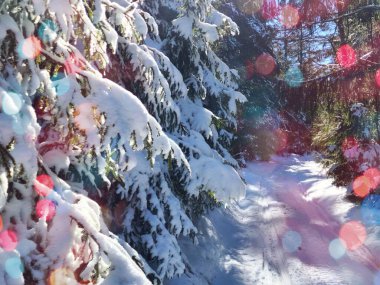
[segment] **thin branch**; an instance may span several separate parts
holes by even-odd
[[[318,24],[330,22],[338,20],[342,18],[345,18],[353,15],[359,13],[369,10],[380,11],[380,5],[367,5],[369,6],[364,6],[350,12],[336,16],[336,17],[320,21],[316,22],[305,22],[305,24],[313,25]]]
[[[330,22],[334,22],[340,19],[344,18],[360,13],[367,11],[380,11],[380,5],[367,5],[369,6],[364,6],[350,12],[348,12],[344,14],[340,14],[340,15],[336,13],[330,15],[336,15],[332,18],[327,19],[323,20],[310,22],[301,22],[301,27],[302,29],[302,24],[308,25],[309,26],[321,24]],[[290,29],[288,29],[284,28],[286,29],[279,29],[278,32],[290,31],[295,30],[300,28]]]

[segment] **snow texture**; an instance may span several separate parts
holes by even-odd
[[[198,245],[199,251],[194,251],[194,246],[186,240],[182,241],[185,252],[189,257],[189,263],[193,265],[191,269],[193,273],[170,281],[167,284],[205,285],[210,284],[214,285],[289,284],[311,285],[318,284],[374,284],[380,254],[380,244],[377,237],[380,231],[374,226],[366,226],[366,240],[357,250],[343,250],[342,256],[337,256],[338,248],[333,241],[339,238],[341,227],[349,221],[363,222],[360,207],[346,200],[346,188],[332,186],[333,179],[326,177],[326,171],[321,164],[315,162],[315,157],[292,155],[288,157],[272,157],[272,161],[250,163],[243,171],[243,175],[247,182],[247,195],[245,199],[231,204],[227,209],[215,211],[203,219],[197,226],[200,232]],[[300,239],[290,239],[288,244],[284,243],[285,237],[289,236],[289,232],[296,233]],[[297,243],[295,248],[293,243]]]

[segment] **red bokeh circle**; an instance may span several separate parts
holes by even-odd
[[[256,69],[259,74],[264,75],[266,76],[271,74],[275,68],[276,64],[274,58],[270,55],[266,53],[263,53],[256,59],[255,64]]]
[[[337,52],[336,57],[338,64],[344,68],[348,68],[353,66],[354,65],[355,65],[357,59],[356,54],[356,52],[350,45],[346,44],[338,48]]]
[[[54,184],[53,180],[49,175],[44,174],[37,176],[37,177],[34,184],[34,188],[37,193],[41,196],[45,196],[44,197],[50,194],[50,192],[53,190]]]
[[[361,246],[365,242],[367,235],[366,230],[364,226],[361,222],[357,221],[352,221],[345,223],[341,228],[339,234],[340,239],[344,241],[346,245],[348,250],[355,250]]]

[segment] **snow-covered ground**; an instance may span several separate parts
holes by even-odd
[[[199,226],[203,231],[199,247],[203,248],[196,252],[189,242],[185,251],[194,267],[195,274],[201,274],[203,281],[185,276],[180,279],[172,280],[169,284],[186,284],[233,285],[318,284],[380,285],[380,237],[378,229],[374,227],[360,227],[361,223],[360,208],[345,199],[346,189],[333,186],[332,180],[326,177],[324,169],[312,156],[292,156],[286,157],[275,157],[269,162],[254,162],[242,171],[248,185],[246,198],[229,206],[226,210],[216,210],[204,219]],[[201,251],[207,252],[200,256]],[[342,240],[347,242],[346,247]],[[353,229],[350,225],[356,225]]]

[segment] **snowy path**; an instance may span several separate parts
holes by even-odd
[[[324,284],[332,285],[336,284],[363,285],[380,284],[374,282],[374,277],[380,268],[380,247],[372,228],[367,230],[367,238],[363,246],[354,251],[347,251],[343,257],[335,259],[330,255],[329,246],[331,241],[339,237],[339,230],[344,223],[350,220],[359,219],[357,208],[344,199],[345,189],[332,186],[332,179],[327,179],[321,166],[310,157],[291,156],[287,158],[277,158],[267,163],[252,163],[245,169],[243,174],[248,184],[247,197],[238,203],[233,204],[228,210],[228,218],[221,219],[219,215],[211,217],[221,242],[225,249],[225,254],[221,262],[222,269],[209,282],[213,285],[253,285]]]

